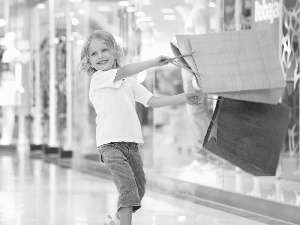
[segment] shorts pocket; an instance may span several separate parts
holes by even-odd
[[[98,147],[98,151],[100,155],[100,161],[104,163],[104,159],[106,152],[114,148],[117,144],[118,143],[114,142],[112,143],[104,144]]]
[[[101,146],[98,147],[99,157],[100,161],[104,163],[103,158],[102,149],[101,151]]]
[[[103,158],[103,156],[100,151],[100,160],[103,164],[104,163]]]

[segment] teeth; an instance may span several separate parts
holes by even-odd
[[[103,61],[102,61],[97,64],[103,64],[107,62],[107,60]]]

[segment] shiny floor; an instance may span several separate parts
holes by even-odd
[[[116,210],[117,192],[112,181],[70,169],[47,163],[40,159],[30,159],[26,151],[22,151],[15,155],[2,155],[0,150],[0,225],[90,225],[103,224],[105,218],[108,213],[112,213]],[[133,224],[151,225],[178,224],[194,225],[198,224],[205,225],[242,225],[285,224],[279,221],[269,220],[256,215],[250,214],[243,212],[241,216],[232,214],[209,207],[204,206],[154,192],[148,190],[142,203],[143,207],[138,212],[134,214],[133,220]]]

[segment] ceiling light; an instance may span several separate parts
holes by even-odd
[[[60,39],[58,38],[54,38],[53,40],[54,44],[58,44],[60,41]]]
[[[210,7],[215,8],[216,7],[216,3],[212,2],[210,2],[209,5]]]
[[[123,42],[123,38],[118,36],[117,37],[116,35],[115,40],[117,44],[122,44]]]
[[[183,222],[186,221],[187,217],[186,219],[186,216],[178,216],[178,220],[179,222]]]
[[[77,45],[83,45],[85,40],[81,39],[83,40],[78,39],[80,40],[77,40],[76,44],[77,42]]]
[[[75,26],[79,24],[79,20],[76,18],[72,18],[71,21],[72,21],[72,25],[74,25]]]
[[[44,9],[45,8],[45,4],[40,3],[35,6],[39,9]]]

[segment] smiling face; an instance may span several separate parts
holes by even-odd
[[[89,57],[91,65],[91,66],[97,70],[106,71],[111,69],[115,67],[115,58],[113,54],[111,49],[109,48],[105,42],[100,39],[94,39],[90,42],[89,49]]]

